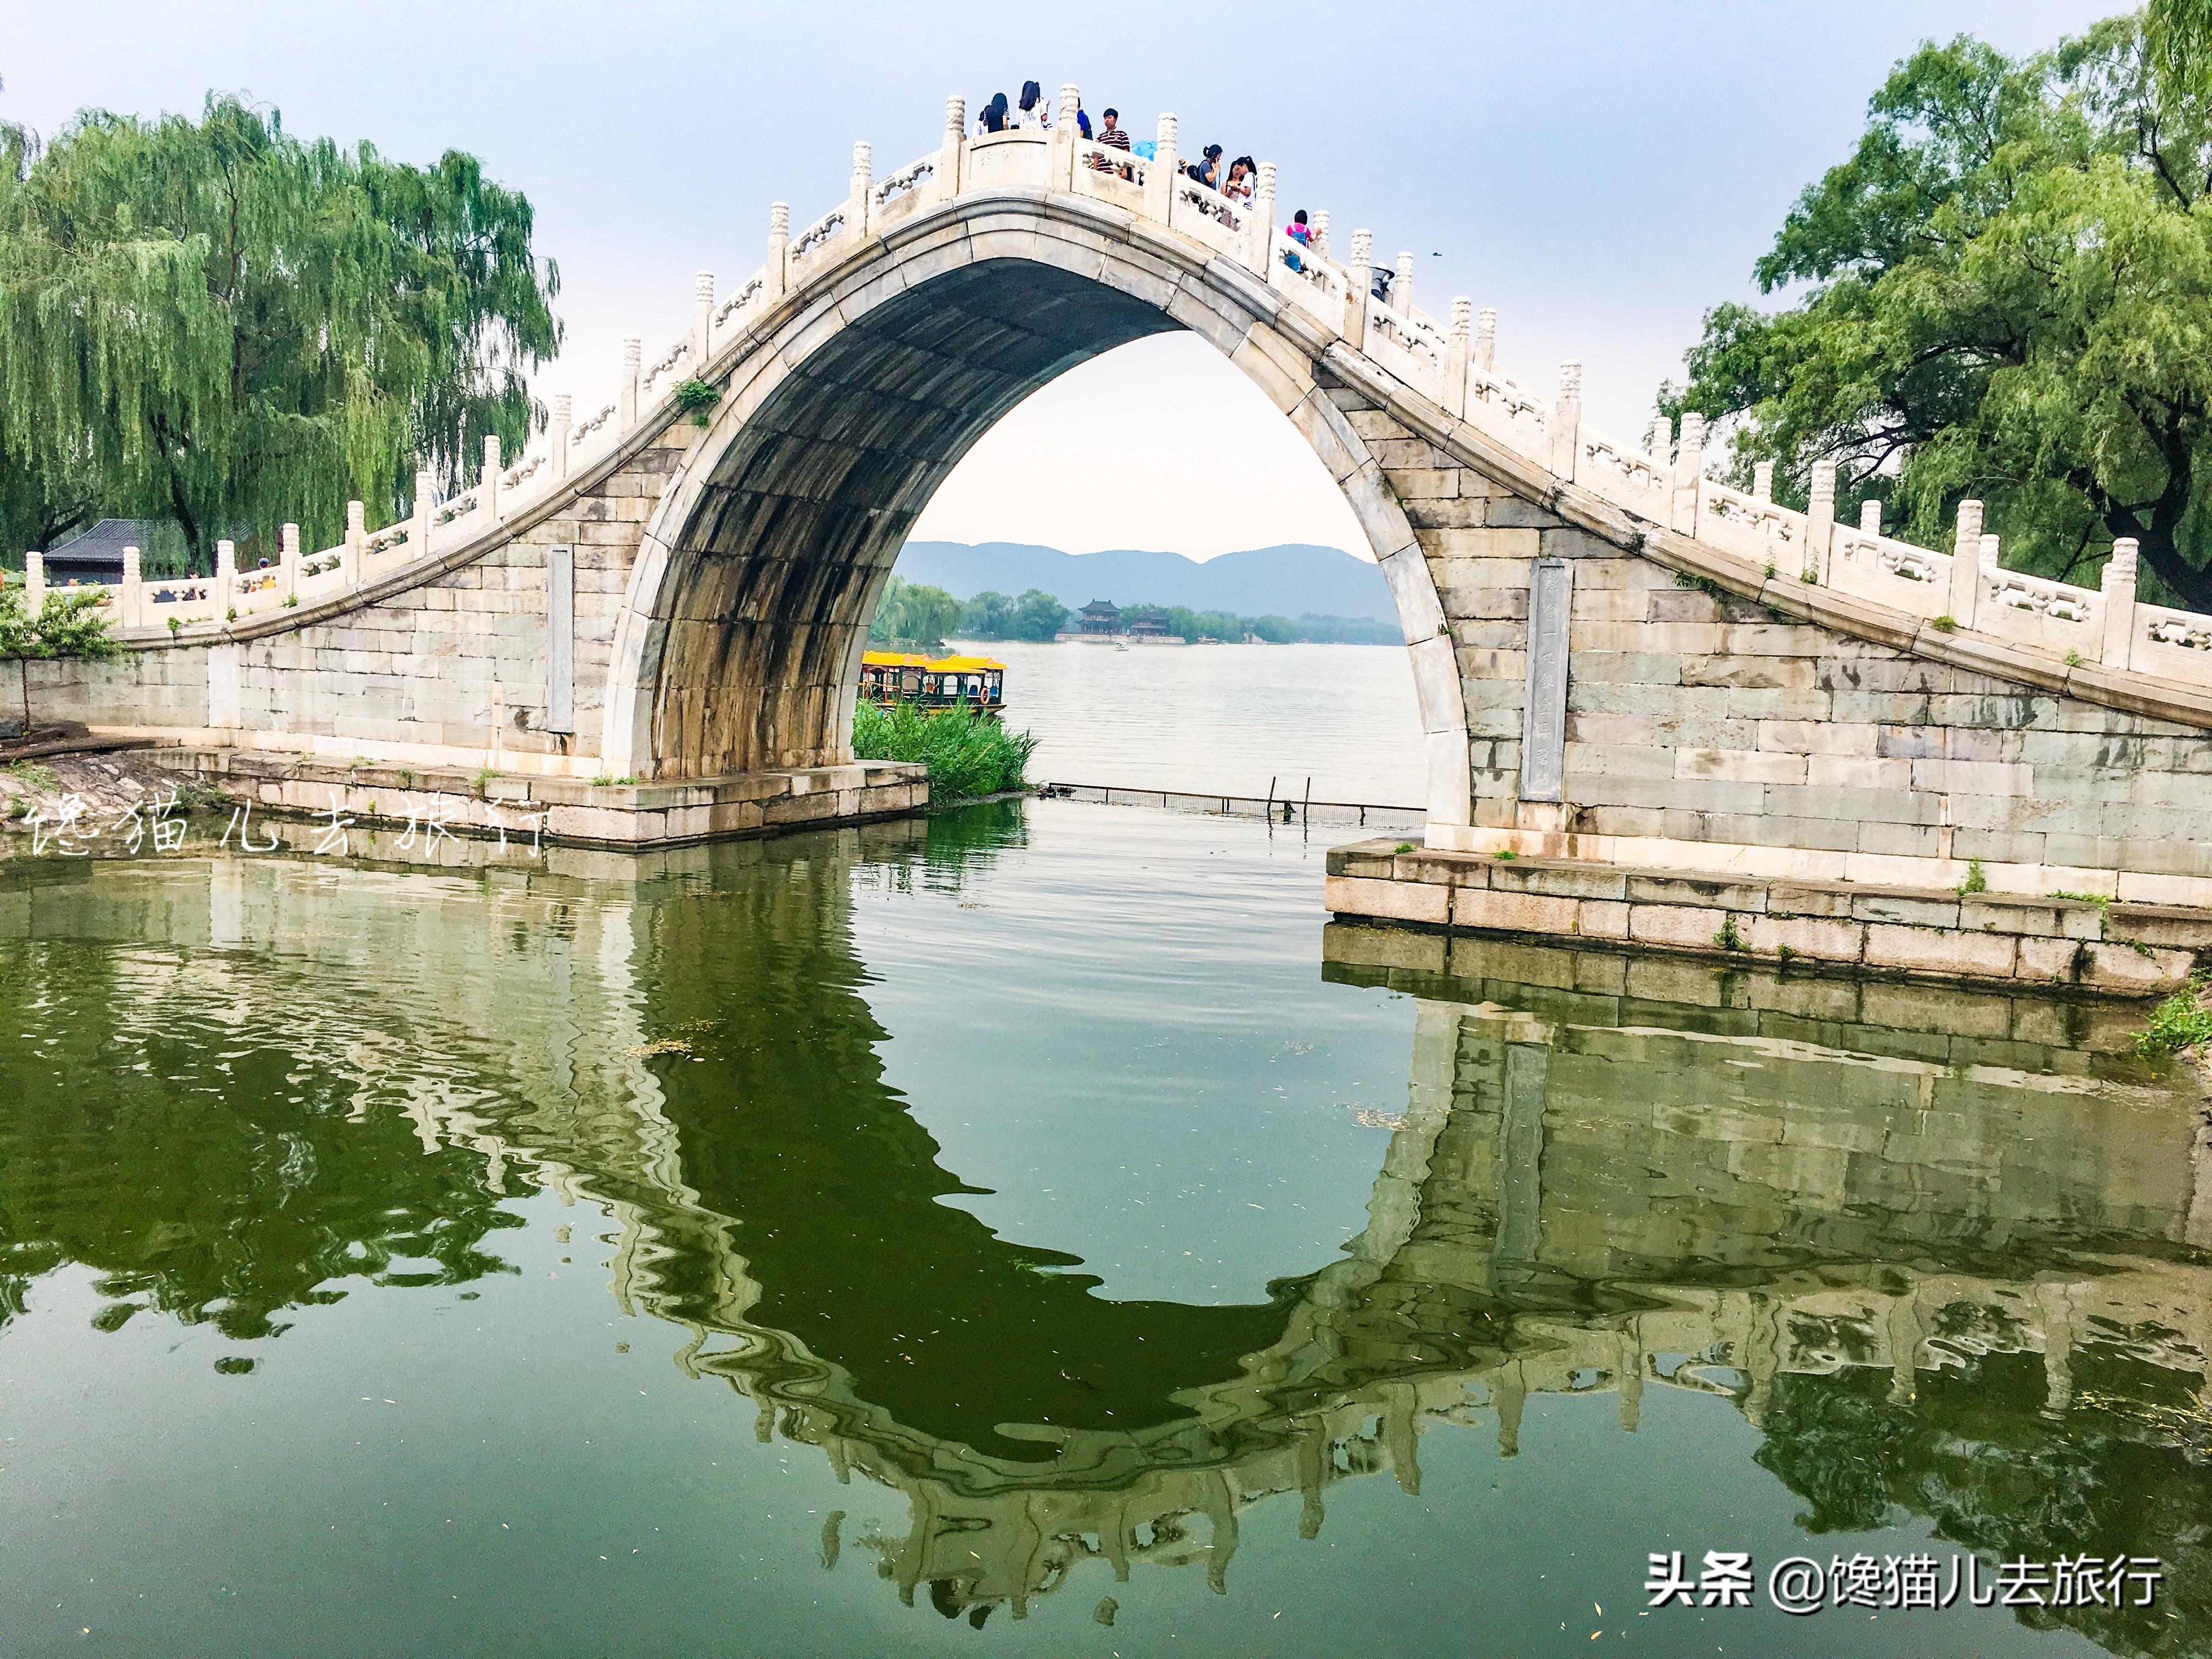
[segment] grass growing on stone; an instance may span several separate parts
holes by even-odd
[[[856,707],[853,749],[856,758],[924,763],[928,766],[932,798],[939,801],[971,798],[1027,787],[1024,771],[1040,739],[1028,732],[1010,732],[999,721],[963,703],[930,712],[901,702],[884,708],[863,699]]]
[[[2200,975],[2185,989],[2163,1002],[2154,1012],[2148,1027],[2135,1038],[2138,1053],[2148,1058],[2171,1054],[2212,1042],[2212,1009],[2205,1001],[2206,982]]]

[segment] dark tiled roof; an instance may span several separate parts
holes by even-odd
[[[102,561],[119,566],[124,548],[133,544],[144,550],[153,538],[159,521],[117,519],[105,519],[71,539],[61,543],[47,551],[48,559],[64,558],[73,562]]]

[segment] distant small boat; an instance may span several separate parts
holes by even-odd
[[[987,657],[962,655],[933,658],[926,654],[868,651],[864,653],[861,694],[881,705],[902,701],[932,708],[963,702],[990,714],[1002,709],[1005,664]]]
[[[1117,652],[1127,653],[1130,648],[1127,643],[1124,641],[1116,641],[1115,647]]]

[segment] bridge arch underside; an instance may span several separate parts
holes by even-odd
[[[1087,275],[1031,258],[987,258],[929,277],[856,314],[794,362],[750,412],[732,407],[702,453],[724,443],[689,492],[673,484],[657,592],[634,592],[640,634],[628,731],[635,769],[667,779],[828,764],[847,760],[850,720],[867,629],[902,545],[933,493],[975,442],[1018,402],[1067,369],[1128,342],[1188,325],[1151,300],[1099,279],[1095,253]],[[1101,437],[1098,465],[1112,467],[1111,444]],[[1388,525],[1370,527],[1370,540],[1391,540]]]

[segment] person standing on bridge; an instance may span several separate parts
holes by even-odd
[[[1008,101],[1006,94],[1002,92],[995,94],[983,107],[979,118],[978,136],[999,133],[1006,130],[1008,124]]]
[[[1118,125],[1118,110],[1109,108],[1103,112],[1103,124],[1096,140],[1097,143],[1127,152],[1133,149],[1129,134]],[[1131,177],[1132,170],[1125,165],[1118,169],[1119,175],[1126,180]],[[1105,164],[1102,161],[1096,163],[1102,171],[1105,170]]]
[[[1302,246],[1310,246],[1310,234],[1306,210],[1300,209],[1294,213],[1291,222],[1285,228],[1285,234]],[[1293,272],[1303,273],[1304,269],[1301,255],[1294,250],[1285,250],[1283,256],[1285,265]]]
[[[1015,129],[1051,131],[1052,124],[1049,106],[1042,94],[1040,83],[1033,79],[1024,82],[1017,111],[1009,123]]]
[[[1243,155],[1231,162],[1228,175],[1220,186],[1221,192],[1240,216],[1251,203],[1256,186],[1256,164],[1249,155]],[[1230,210],[1224,209],[1217,216],[1224,224],[1235,228],[1235,222]]]

